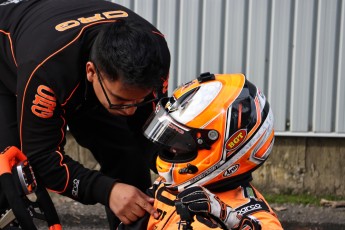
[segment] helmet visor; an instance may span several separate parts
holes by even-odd
[[[164,98],[159,101],[159,102],[154,113],[153,112],[143,127],[144,131],[144,136],[153,142],[158,144],[173,155],[175,159],[180,155],[184,155],[184,159],[186,160],[186,154],[191,153],[197,153],[197,148],[194,136],[195,132],[191,129],[179,123],[173,119],[165,109],[163,105],[170,99]]]

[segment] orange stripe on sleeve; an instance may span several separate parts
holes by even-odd
[[[156,31],[152,31],[152,33],[156,34],[164,38],[165,36],[163,34]]]
[[[79,87],[80,83],[78,83],[76,87],[75,87],[70,95],[62,105],[61,103],[61,106],[65,106],[73,95],[77,88]]]
[[[16,59],[14,53],[13,45],[10,33],[8,32],[6,32],[2,30],[0,30],[0,33],[2,33],[6,35],[8,37],[10,45],[12,56],[14,62],[17,67],[18,67]]]
[[[60,141],[58,145],[59,147],[62,142],[63,142],[65,135],[64,128],[66,124],[66,121],[64,117],[62,115],[61,118],[63,120],[63,124],[61,128],[61,134],[62,136]]]
[[[54,190],[47,188],[51,191],[57,193],[61,193],[65,192],[68,185],[69,179],[69,170],[67,165],[62,163],[63,159],[63,154],[62,156],[61,152],[57,151],[55,152],[60,155],[60,166],[65,167],[67,176],[66,179],[65,185],[63,190],[61,191]]]

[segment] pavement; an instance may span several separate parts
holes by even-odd
[[[310,205],[288,204],[271,204],[271,206],[275,211],[285,230],[345,230],[345,207],[336,208]],[[60,196],[52,198],[62,223],[63,229],[68,230],[109,230],[105,212],[103,206],[99,204],[95,205],[84,205],[67,198]],[[38,221],[37,226],[41,229],[47,229],[45,222]]]

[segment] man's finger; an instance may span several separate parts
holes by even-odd
[[[134,222],[141,216],[139,216],[135,213],[132,211],[130,211],[126,213],[126,217],[130,222]]]
[[[137,203],[137,205],[156,218],[160,217],[159,216],[158,212],[154,208],[151,204],[152,200],[152,198],[148,197],[147,198],[146,194],[144,199],[140,199]]]
[[[128,225],[132,223],[126,216],[119,216],[120,221],[124,223],[126,225]]]
[[[145,210],[140,206],[136,204],[137,205],[132,206],[130,210],[130,212],[134,214],[135,216],[139,218],[140,217],[144,216],[146,212],[146,210]],[[128,217],[127,214],[126,216]]]

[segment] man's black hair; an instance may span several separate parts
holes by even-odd
[[[148,26],[135,21],[129,21],[119,20],[104,27],[97,36],[92,48],[90,58],[94,63],[98,69],[106,73],[110,80],[120,80],[125,84],[147,88],[156,88],[162,85],[162,79],[165,79],[168,75],[170,64],[170,54],[165,40],[161,34],[153,31],[153,27]]]

